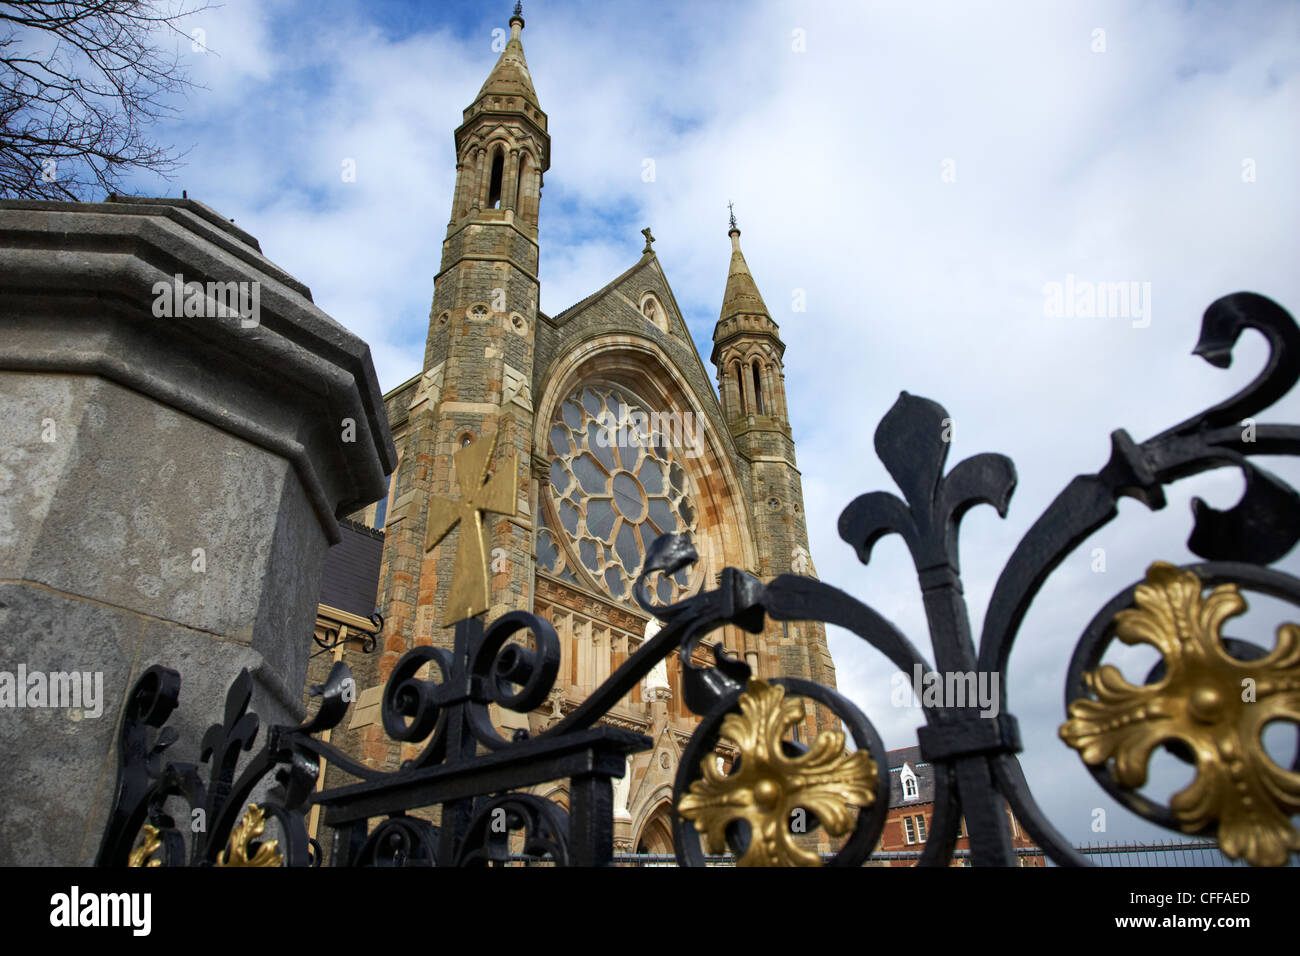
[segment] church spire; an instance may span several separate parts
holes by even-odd
[[[730,264],[719,318],[714,333],[711,360],[716,367],[720,406],[737,451],[749,464],[749,504],[755,539],[764,543],[755,572],[763,581],[784,573],[814,574],[810,557],[801,480],[797,465],[784,379],[784,344],[740,248],[740,234],[733,206],[729,203]],[[833,687],[835,676],[822,624],[814,622],[789,622],[759,639],[771,671],[807,674],[815,681]],[[818,707],[804,725],[812,735],[830,727],[828,716]]]
[[[533,238],[538,222],[542,175],[550,164],[550,144],[546,115],[541,109],[520,41],[524,22],[519,3],[509,21],[511,36],[473,102],[463,112],[463,124],[456,130],[457,182],[449,225],[449,236],[469,220],[508,220]]]
[[[771,321],[770,314],[761,296],[741,250],[739,241],[741,233],[737,225],[732,204],[727,204],[731,211],[729,235],[732,246],[732,253],[719,321],[719,329],[725,320],[743,313],[767,318],[775,333],[775,323]],[[718,335],[715,330],[715,342]]]
[[[401,608],[399,634],[406,648],[429,643],[451,647],[452,635],[433,622],[465,613],[445,584],[454,580],[465,534],[482,532],[484,545],[505,554],[505,572],[495,572],[488,596],[489,618],[521,608],[532,582],[531,517],[527,512],[529,472],[517,475],[515,463],[533,462],[533,407],[530,395],[538,318],[538,227],[543,173],[549,165],[550,138],[519,39],[525,22],[516,6],[509,38],[455,133],[456,183],[429,315],[423,374],[407,405],[406,451],[397,481],[409,505],[385,542],[385,561],[399,582],[389,606]],[[445,516],[434,503],[440,498],[465,497],[471,490],[454,456],[479,446],[479,466],[494,462],[507,498],[523,500],[526,510],[518,515],[513,502],[497,516],[515,515],[476,530],[462,522],[450,531],[438,523]],[[484,606],[479,593],[472,606]]]
[[[478,102],[487,96],[503,97],[520,96],[533,108],[539,105],[525,58],[521,40],[521,33],[525,23],[521,13],[522,4],[517,2],[513,15],[509,18],[510,38],[496,64],[476,98]]]
[[[740,247],[740,234],[732,204],[728,203],[732,251],[719,319],[715,327],[711,360],[718,370],[720,396],[724,412],[729,421],[754,420],[761,415],[766,427],[787,428],[781,363],[785,347],[779,336],[779,330],[760,294]]]

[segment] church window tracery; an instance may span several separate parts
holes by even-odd
[[[536,551],[540,569],[561,576],[575,571],[617,600],[629,601],[648,547],[661,533],[694,533],[698,514],[692,482],[670,436],[664,435],[644,403],[620,386],[592,383],[573,391],[559,406],[548,436],[553,458],[546,481],[549,510],[545,508]],[[666,603],[682,599],[694,585],[688,568],[652,583],[657,599]]]

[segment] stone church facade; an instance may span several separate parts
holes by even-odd
[[[740,567],[765,580],[789,571],[814,576],[784,381],[784,343],[744,259],[734,218],[729,232],[731,257],[711,355],[716,390],[653,248],[649,228],[643,254],[629,269],[555,317],[539,312],[539,231],[543,177],[551,163],[550,136],[520,43],[524,19],[516,11],[506,47],[455,132],[456,183],[434,291],[422,372],[383,397],[399,458],[386,498],[353,517],[384,534],[376,606],[385,620],[374,652],[345,651],[363,692],[354,719],[335,741],[373,766],[395,768],[407,754],[384,734],[377,716],[380,689],[401,655],[419,645],[451,646],[453,629],[443,624],[461,527],[425,550],[431,499],[463,495],[452,454],[471,443],[494,439],[491,469],[515,461],[517,513],[483,515],[490,560],[490,621],[512,610],[530,610],[552,622],[562,642],[560,673],[548,704],[529,714],[494,713],[502,733],[542,731],[576,706],[638,648],[657,625],[631,596],[649,544],[662,533],[689,533],[700,557],[695,566],[649,583],[662,604],[714,586],[724,566]],[[656,742],[653,750],[636,755],[616,789],[616,851],[671,852],[669,805],[680,754],[697,720],[683,705],[675,653],[608,715],[608,722],[645,733]],[[725,628],[701,642],[700,661],[711,662],[714,641],[747,660],[758,676],[797,676],[835,687],[834,669],[821,623],[769,622],[761,635]],[[810,708],[798,736],[809,741],[827,719]],[[563,788],[538,791],[568,805]]]

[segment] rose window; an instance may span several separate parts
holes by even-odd
[[[552,458],[542,528],[538,535],[537,557],[540,569],[576,583],[582,577],[618,600],[630,600],[649,545],[663,533],[695,533],[697,512],[692,484],[682,461],[686,451],[683,440],[697,434],[670,417],[651,417],[644,404],[616,386],[584,385],[561,403],[548,435]],[[666,603],[685,597],[693,583],[687,568],[670,577],[661,575],[654,587],[657,599]]]

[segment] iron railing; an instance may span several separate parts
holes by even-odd
[[[1116,517],[1121,496],[1161,509],[1166,485],[1221,466],[1241,469],[1247,487],[1239,504],[1223,512],[1196,499],[1189,549],[1206,560],[1182,569],[1153,564],[1146,580],[1125,588],[1083,628],[1068,668],[1062,738],[1079,752],[1100,786],[1135,814],[1176,832],[1213,839],[1232,858],[1281,865],[1300,844],[1289,818],[1300,810],[1300,755],[1285,769],[1264,754],[1257,734],[1265,721],[1300,719],[1300,631],[1282,629],[1276,650],[1219,636],[1218,624],[1243,609],[1239,587],[1300,604],[1300,580],[1269,567],[1300,540],[1300,495],[1250,458],[1300,453],[1300,426],[1253,423],[1300,379],[1300,332],[1288,312],[1262,296],[1243,292],[1215,301],[1204,315],[1195,355],[1226,368],[1240,334],[1253,327],[1267,338],[1271,354],[1262,372],[1238,394],[1141,443],[1116,430],[1109,462],[1069,483],[1019,542],[994,587],[978,644],[972,632],[958,568],[958,524],[970,507],[988,503],[1004,516],[1017,479],[1013,463],[999,454],[979,454],[947,470],[946,411],[930,400],[903,394],[874,433],[876,451],[902,492],[861,495],[840,516],[839,532],[866,564],[878,539],[897,532],[911,551],[923,593],[933,664],[892,624],[848,594],[815,579],[785,573],[766,584],[739,569],[724,569],[719,586],[669,606],[654,605],[647,580],[685,568],[697,559],[688,539],[670,534],[654,542],[635,596],[664,626],[572,712],[544,733],[502,739],[487,716],[490,704],[526,714],[545,702],[561,659],[558,640],[549,622],[520,610],[487,625],[475,616],[457,622],[453,649],[419,647],[404,655],[387,682],[381,712],[386,733],[419,753],[392,773],[367,767],[315,735],[339,724],[347,708],[348,669],[339,663],[319,689],[320,708],[302,727],[271,727],[264,745],[236,778],[237,760],[258,734],[246,673],[231,688],[224,720],[205,734],[199,765],[162,762],[181,678],[165,668],[151,667],[135,686],[122,721],[117,796],[98,859],[102,865],[314,861],[301,812],[314,803],[336,835],[331,863],[351,866],[509,863],[512,852],[548,858],[559,864],[606,865],[614,863],[612,779],[623,775],[626,755],[650,748],[650,738],[600,721],[668,653],[680,654],[684,704],[701,719],[683,755],[672,795],[675,862],[706,866],[706,849],[748,862],[861,866],[879,842],[888,807],[888,765],[881,739],[862,711],[836,691],[791,676],[759,682],[747,664],[715,646],[713,667],[697,667],[692,655],[700,639],[725,624],[760,633],[767,619],[832,623],[859,636],[906,673],[998,676],[997,716],[982,716],[975,701],[927,703],[918,735],[922,759],[935,766],[934,814],[919,866],[948,865],[963,816],[973,864],[1014,866],[1018,853],[1006,826],[1006,802],[1045,855],[1058,865],[1091,865],[1106,854],[1073,845],[1040,810],[1017,761],[1021,735],[1008,704],[1007,664],[1024,616],[1048,577],[1079,544]],[[1158,744],[1195,766],[1196,779],[1167,806],[1140,793],[1151,751]],[[803,713],[784,704],[799,696],[831,710],[855,743],[851,754],[836,731],[803,746],[781,736]],[[1163,661],[1137,686],[1099,663],[1114,640],[1150,643]],[[823,861],[790,833],[793,809],[845,842]],[[206,809],[207,831],[191,835],[165,811],[171,797]],[[321,758],[357,778],[349,785],[316,791]],[[526,789],[555,780],[568,780],[568,811]],[[729,775],[715,771],[711,757],[723,735],[741,752]],[[274,773],[276,797],[245,811],[253,787]],[[283,835],[272,853],[261,829],[272,818]]]

